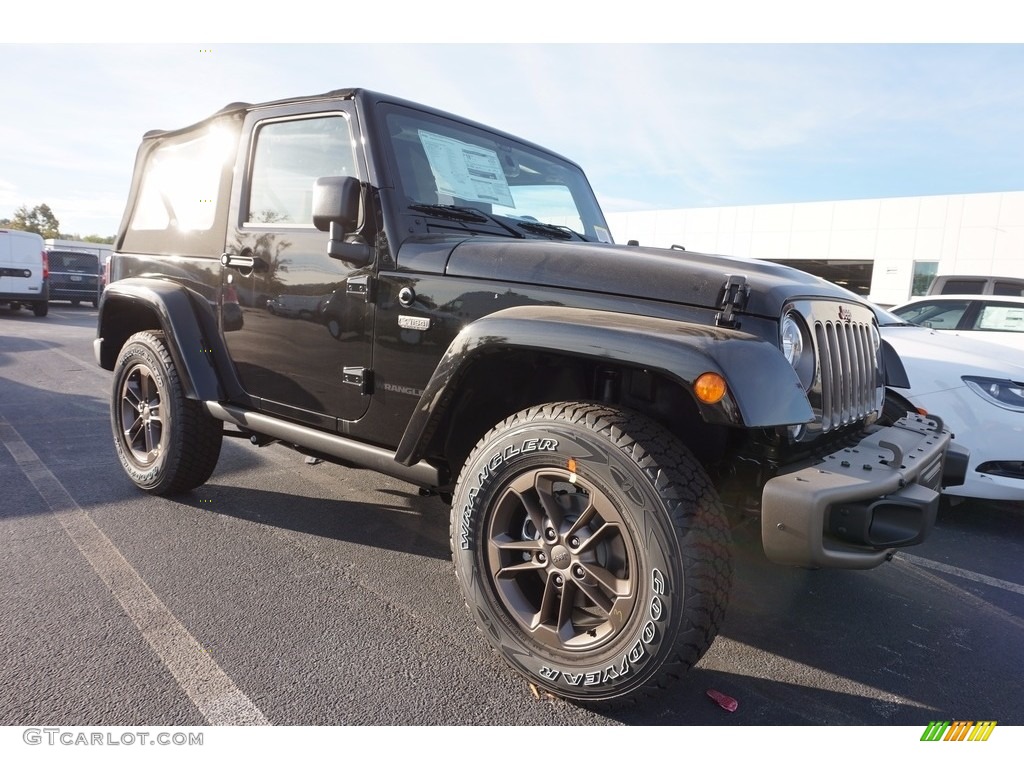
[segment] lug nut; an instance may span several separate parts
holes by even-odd
[[[573,566],[572,572],[574,577],[578,579],[582,579],[586,576],[584,568],[581,565],[577,564]]]
[[[562,587],[564,582],[563,577],[559,574],[555,574],[553,578],[554,584],[558,587]]]
[[[572,548],[578,548],[580,544],[580,540],[578,536],[574,536],[570,539],[569,543]]]
[[[547,540],[550,542],[557,540],[557,534],[553,527],[547,527],[544,533],[546,541]]]
[[[536,559],[538,563],[543,564],[545,563],[547,559],[545,554],[543,552],[539,552],[536,556]]]

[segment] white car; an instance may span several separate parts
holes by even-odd
[[[888,310],[907,322],[931,328],[952,335],[958,335],[975,341],[980,340],[1006,345],[1024,352],[1024,297],[991,295],[950,295],[945,294],[918,298]]]
[[[964,336],[947,335],[931,329],[907,323],[897,316],[876,308],[882,337],[895,349],[904,364],[911,389],[887,389],[885,418],[891,422],[909,410],[921,410],[939,416],[954,434],[956,442],[971,451],[964,485],[945,488],[946,495],[995,500],[1024,500],[1024,352]]]

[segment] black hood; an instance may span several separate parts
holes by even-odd
[[[778,317],[787,301],[800,297],[831,297],[842,301],[864,303],[858,296],[834,284],[796,269],[763,261],[669,249],[572,242],[529,241],[482,238],[471,238],[459,241],[448,256],[445,273],[449,275],[618,295],[716,309],[723,286],[730,275],[745,277],[750,291],[745,313],[771,318]]]

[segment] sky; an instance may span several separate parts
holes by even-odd
[[[926,35],[903,18],[891,27],[893,3],[865,2],[854,19],[836,15],[825,25],[788,24],[761,16],[721,17],[689,25],[680,5],[668,18],[646,1],[561,5],[520,3],[515,13],[484,4],[415,3],[385,6],[406,22],[376,26],[345,16],[312,22],[319,12],[297,0],[287,21],[261,15],[247,27],[212,18],[201,34],[189,13],[117,23],[102,15],[61,20],[65,38],[48,33],[11,36],[12,24],[0,36],[0,219],[22,206],[50,205],[65,233],[114,235],[121,218],[138,144],[145,130],[179,128],[206,117],[232,101],[259,102],[358,85],[417,101],[500,128],[570,157],[585,169],[605,212],[1024,190],[1024,31],[1019,42],[991,37],[1012,21],[984,16],[988,2],[929,4],[977,9],[969,25],[952,15]],[[583,27],[567,8],[591,20]],[[810,9],[854,7],[816,3]],[[334,42],[350,36],[367,42]]]

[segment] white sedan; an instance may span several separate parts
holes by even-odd
[[[911,389],[887,389],[885,417],[890,420],[900,417],[908,410],[920,410],[939,416],[955,435],[956,442],[971,451],[965,484],[944,489],[947,495],[995,500],[1024,500],[1024,352],[962,336],[944,334],[928,328],[909,324],[895,315],[876,308],[882,337],[893,346],[904,363]]]

